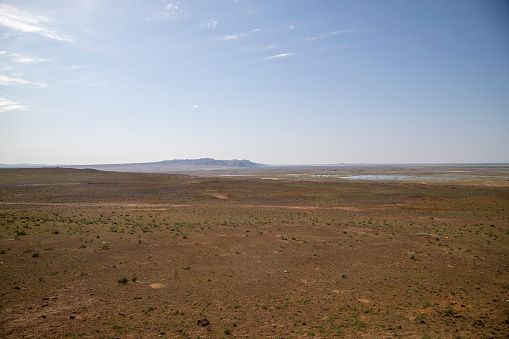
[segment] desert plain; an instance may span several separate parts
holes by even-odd
[[[509,166],[444,166],[392,166],[290,167],[166,174],[125,173],[58,168],[0,169],[0,338],[429,338],[508,338],[509,329]]]

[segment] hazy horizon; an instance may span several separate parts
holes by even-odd
[[[289,164],[267,163],[262,163],[253,161],[253,163],[270,167],[275,167],[280,166],[284,167],[301,166],[305,167],[308,166],[383,166],[425,166],[442,165],[459,166],[478,165],[495,166],[500,165],[505,166],[509,166],[509,163],[500,162],[496,163],[495,162],[485,163],[295,163]],[[201,158],[199,159],[167,159],[151,162],[136,162],[114,163],[14,163],[8,164],[4,163],[0,163],[0,166],[14,167],[17,166],[24,167],[22,166],[33,167],[42,166],[46,167],[61,166],[104,166],[127,165],[144,164],[148,164],[176,160],[194,160],[209,159],[222,161],[223,160],[247,160],[251,161],[250,159],[223,159]]]
[[[484,1],[466,0],[390,1],[216,0],[124,0],[84,0],[44,2],[32,0],[5,0],[0,3],[0,164],[109,164],[154,162],[175,159],[247,159],[257,163],[287,165],[344,164],[463,164],[509,163],[509,2],[502,0]]]

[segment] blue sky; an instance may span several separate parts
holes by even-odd
[[[479,1],[459,0],[344,0],[312,1],[290,0],[50,0],[0,0],[0,163],[88,164],[142,162],[181,158],[245,159],[271,164],[509,162],[509,2],[502,0]]]

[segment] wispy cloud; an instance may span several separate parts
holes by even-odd
[[[72,42],[73,40],[70,36],[64,35],[47,28],[43,24],[51,21],[46,17],[29,13],[18,9],[8,4],[0,4],[0,26],[3,26],[15,31],[21,31],[21,32],[38,34],[55,40]]]
[[[338,35],[349,33],[354,31],[355,29],[356,28],[352,28],[350,29],[339,31],[334,31],[317,36],[311,37],[306,38],[306,40],[317,40],[327,38]]]
[[[245,50],[263,50],[272,49],[277,47],[271,44],[270,45],[256,46],[246,46],[242,48]]]
[[[17,53],[9,53],[5,51],[0,51],[0,55],[7,56],[11,57],[13,62],[24,63],[33,63],[44,62],[48,61],[47,59],[35,58],[23,55],[21,55]]]
[[[211,19],[204,22],[199,26],[201,27],[211,29],[216,27],[218,23],[219,22],[213,19]]]
[[[295,24],[290,24],[288,27],[289,30],[295,30],[302,27],[313,25],[321,21],[323,21],[323,19],[316,19],[311,21]]]
[[[167,11],[172,14],[176,14],[178,11],[180,7],[180,2],[178,1],[174,2],[170,2],[166,7],[166,11]]]
[[[257,32],[262,30],[260,29],[254,29],[250,31],[245,33],[240,33],[232,35],[225,36],[220,39],[227,41],[228,40],[234,40],[247,37],[248,36],[252,33]]]
[[[279,54],[263,58],[265,60],[273,59],[277,58],[281,58],[293,55],[295,55],[295,53],[281,53],[283,54]]]
[[[8,76],[2,75],[0,75],[0,85],[6,86],[15,84],[28,85],[33,85],[39,87],[46,87],[47,85],[43,83],[31,82],[21,78],[13,78]]]
[[[29,109],[29,106],[22,105],[8,99],[2,98],[0,96],[0,114],[4,112],[10,111],[21,110],[25,110]]]
[[[221,39],[224,40],[233,40],[238,39],[244,37],[245,37],[248,35],[244,33],[240,33],[238,34],[231,35],[225,36]]]
[[[17,56],[15,57],[14,57],[13,61],[21,63],[36,63],[49,61],[47,59],[31,58],[33,57],[23,56]]]
[[[261,10],[257,9],[255,10],[251,10],[246,13],[249,15],[253,15],[260,14],[261,12]]]

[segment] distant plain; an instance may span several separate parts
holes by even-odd
[[[509,166],[479,165],[395,166],[306,166],[193,171],[177,174],[118,173],[84,169],[47,168],[41,169],[0,169],[0,338],[38,337],[53,338],[208,338],[235,337],[258,338],[342,337],[351,338],[505,338],[509,331]],[[210,324],[197,324],[204,317]]]

